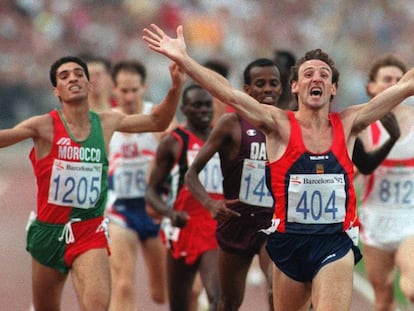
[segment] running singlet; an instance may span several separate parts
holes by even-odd
[[[184,184],[184,176],[189,167],[192,163],[205,141],[203,141],[193,134],[182,127],[179,127],[170,133],[181,143],[181,153],[176,164],[171,172],[171,197],[173,201],[173,207],[177,210],[184,210],[188,212],[190,216],[202,213],[203,215],[207,211],[190,193]],[[199,174],[200,181],[210,195],[216,199],[222,199],[223,197],[222,175],[220,165],[220,161],[217,152],[207,163],[203,169]]]
[[[222,161],[223,177],[223,187],[226,199],[239,199],[241,203],[261,207],[273,208],[273,198],[266,185],[265,174],[265,170],[267,158],[265,139],[264,135],[249,123],[245,120],[239,117],[241,128],[241,144],[239,152],[236,159],[228,162]]]
[[[99,117],[95,112],[90,112],[91,127],[89,137],[83,141],[77,141],[71,133],[62,115],[60,110],[52,110],[49,115],[53,118],[54,129],[52,146],[49,154],[41,159],[37,159],[33,148],[29,156],[32,163],[38,187],[37,204],[37,219],[43,222],[59,224],[65,224],[71,219],[77,218],[83,220],[102,216],[104,212],[108,185],[107,180],[108,165],[103,134]]]
[[[365,185],[362,208],[368,207],[381,207],[393,209],[393,210],[405,208],[414,208],[414,150],[413,146],[414,140],[414,129],[413,127],[408,136],[401,140],[398,140],[391,150],[387,157],[374,172],[365,179]],[[374,147],[381,145],[390,137],[380,122],[376,122],[370,126],[371,139]]]
[[[278,160],[268,164],[268,181],[275,199],[275,210],[273,218],[273,229],[282,233],[311,234],[331,234],[345,231],[351,228],[356,218],[356,200],[353,182],[353,164],[348,154],[345,138],[341,121],[337,113],[330,113],[329,117],[333,130],[333,141],[330,149],[324,153],[318,154],[310,153],[305,147],[301,133],[301,129],[292,111],[288,111],[291,129],[291,135],[284,155]]]
[[[190,218],[183,228],[172,227],[168,219],[162,223],[162,238],[169,248],[174,258],[185,257],[185,261],[188,265],[194,263],[201,254],[209,250],[218,248],[215,234],[217,223],[211,216],[210,212],[199,203],[191,194],[184,184],[184,176],[199,151],[204,143],[201,139],[182,127],[179,127],[170,133],[179,141],[181,152],[171,172],[171,179],[170,202],[172,202],[173,208],[180,211],[185,211],[189,214]],[[215,154],[209,161],[199,175],[200,180],[202,184],[213,199],[218,200],[223,199],[222,190],[222,176],[218,154]]]
[[[158,142],[155,136],[151,133],[137,133],[131,134],[115,132],[110,142],[109,169],[109,188],[114,191],[117,199],[140,198],[145,197],[147,182],[147,172],[151,162],[154,157]]]

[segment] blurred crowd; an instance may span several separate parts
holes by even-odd
[[[168,70],[166,60],[148,49],[141,38],[143,28],[152,23],[157,23],[173,33],[179,24],[183,24],[190,54],[200,61],[210,58],[216,58],[229,62],[231,69],[231,79],[237,86],[241,80],[242,69],[253,59],[259,57],[273,57],[274,50],[285,49],[299,56],[309,49],[322,48],[334,58],[341,73],[339,93],[335,101],[335,107],[342,108],[347,105],[364,101],[366,97],[364,88],[367,70],[373,58],[386,53],[393,53],[402,58],[410,67],[413,63],[412,56],[412,33],[414,26],[414,2],[410,0],[320,0],[312,1],[290,0],[139,0],[2,0],[0,6],[0,88],[1,127],[9,126],[32,114],[46,111],[59,104],[51,95],[48,73],[50,63],[61,56],[91,53],[105,57],[112,61],[128,58],[136,58],[144,62],[149,70],[149,95],[154,102],[160,100],[169,86]]]

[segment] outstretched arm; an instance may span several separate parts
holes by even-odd
[[[404,76],[400,79],[398,83],[388,88],[373,98],[366,104],[355,106],[345,109],[352,112],[355,116],[352,123],[352,132],[356,135],[362,130],[375,121],[380,119],[383,117],[406,98],[414,95],[414,67],[404,74]]]
[[[247,119],[252,124],[259,128],[272,127],[274,122],[270,113],[264,113],[264,109],[268,109],[262,105],[259,105],[257,101],[250,96],[241,91],[234,89],[224,77],[217,73],[205,67],[198,63],[187,54],[186,46],[183,33],[183,26],[177,27],[177,38],[172,38],[165,34],[163,30],[156,25],[152,24],[151,29],[145,28],[143,38],[148,44],[149,48],[157,52],[166,56],[178,64],[194,81],[200,85],[215,97],[227,104],[233,106],[242,117]],[[278,108],[271,107],[273,110]]]
[[[116,130],[124,132],[157,132],[166,130],[174,117],[179,102],[182,89],[186,79],[185,74],[178,66],[176,63],[172,63],[169,68],[172,81],[172,85],[163,101],[152,110],[148,115],[144,114],[124,115]]]
[[[398,123],[394,114],[391,112],[381,119],[381,122],[391,137],[382,145],[378,148],[372,151],[368,152],[365,149],[363,143],[361,139],[357,137],[355,143],[353,154],[353,161],[356,166],[361,173],[366,175],[372,173],[380,164],[386,157],[400,136],[400,129]]]
[[[43,115],[44,116],[38,116],[32,117],[18,124],[14,127],[9,129],[0,130],[0,148],[10,146],[27,139],[31,138],[34,140],[39,137],[41,132],[47,132],[46,128],[49,124],[47,116]],[[40,130],[45,127],[44,131]]]

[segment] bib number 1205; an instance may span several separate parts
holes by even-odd
[[[55,160],[52,171],[51,177],[48,202],[58,205],[67,206],[86,209],[94,207],[100,197],[101,189],[102,165],[94,163],[80,163]]]

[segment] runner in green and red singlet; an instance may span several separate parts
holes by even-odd
[[[127,115],[118,111],[105,111],[97,114],[89,110],[88,95],[91,87],[87,65],[78,57],[63,57],[51,65],[50,74],[54,95],[60,100],[61,108],[42,115],[32,117],[9,129],[0,130],[0,147],[6,147],[31,138],[34,144],[30,156],[33,166],[38,188],[37,203],[37,213],[33,213],[28,226],[27,249],[32,255],[32,270],[33,306],[35,310],[60,310],[61,297],[65,282],[70,271],[81,310],[108,310],[110,297],[110,276],[106,222],[103,217],[107,194],[107,175],[108,165],[107,154],[108,144],[114,131],[131,132],[163,131],[167,128],[175,113],[185,77],[175,64],[170,66],[172,85],[164,101],[148,115],[141,114]]]

